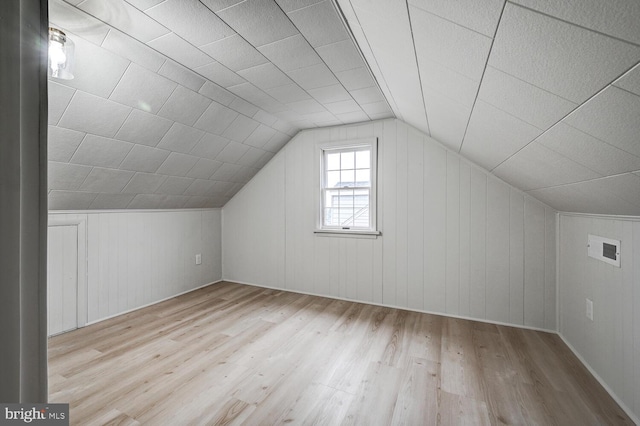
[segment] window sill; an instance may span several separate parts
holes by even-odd
[[[377,237],[382,235],[380,231],[369,231],[347,230],[336,230],[322,229],[318,229],[314,231],[315,236],[324,237],[334,237],[359,238],[376,239]]]

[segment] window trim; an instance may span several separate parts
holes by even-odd
[[[378,206],[377,201],[377,168],[378,164],[377,151],[377,137],[355,139],[316,143],[315,156],[315,162],[317,169],[315,185],[316,215],[315,234],[319,236],[351,236],[358,237],[377,236],[382,234],[378,231],[377,214],[377,210]],[[369,207],[370,220],[371,228],[344,229],[324,226],[323,219],[324,202],[323,197],[326,190],[325,185],[325,151],[347,151],[351,149],[364,146],[369,147],[371,155],[370,172],[371,181]]]

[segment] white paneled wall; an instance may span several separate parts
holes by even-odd
[[[566,215],[560,214],[559,276],[559,333],[591,369],[635,418],[635,422],[639,423],[640,413],[640,218],[622,218]],[[587,239],[589,233],[621,241],[621,268],[615,267],[587,256]],[[586,317],[586,298],[593,300],[593,322]]]
[[[86,305],[87,322],[91,323],[147,305],[216,281],[221,280],[221,210],[207,210],[159,211],[114,211],[78,213],[72,214],[49,212],[49,222],[64,222],[65,217],[86,217],[87,283],[86,297],[77,303]],[[195,254],[202,254],[202,265],[195,265]]]
[[[556,329],[555,284],[555,211],[508,185],[399,120],[385,120],[372,123],[304,131],[300,133],[237,195],[223,208],[223,277],[228,280],[419,310],[552,330]],[[319,142],[376,136],[379,142],[378,224],[383,236],[374,239],[314,235],[316,198],[314,147]]]

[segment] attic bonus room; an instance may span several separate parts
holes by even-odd
[[[0,424],[32,410],[68,408],[67,425],[311,425],[640,424],[640,3],[636,0],[64,0],[3,0],[0,4],[0,90],[2,94],[0,160]]]

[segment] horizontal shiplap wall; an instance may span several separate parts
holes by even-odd
[[[560,214],[559,272],[559,333],[574,349],[635,417],[636,423],[640,417],[640,218],[629,219],[566,215]],[[621,241],[621,268],[615,267],[587,256],[587,243],[588,233]],[[586,297],[593,301],[593,322],[586,317]]]
[[[86,213],[87,232],[87,299],[79,302],[87,304],[88,322],[93,322],[138,308],[221,279],[221,210],[204,210],[127,212],[100,212],[92,211]],[[50,220],[63,221],[67,214],[51,212],[49,216]],[[195,254],[202,254],[202,265],[195,265]],[[78,212],[71,216],[78,219]]]
[[[304,131],[300,133],[223,208],[223,277],[228,280],[426,311],[554,330],[556,326],[555,287],[555,211],[468,162],[422,133],[398,120],[385,120],[372,123]],[[315,224],[315,143],[375,136],[379,139],[378,221],[382,236],[375,239],[318,236],[313,233]]]

